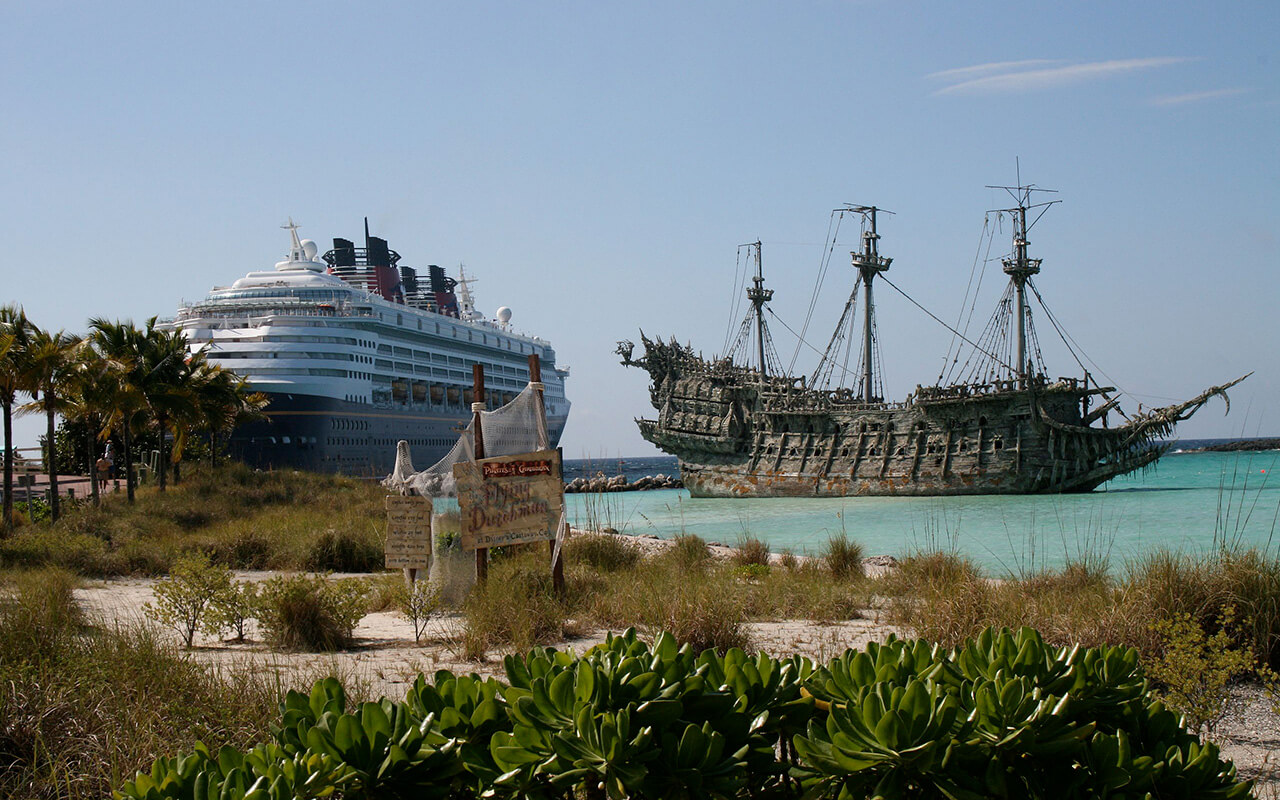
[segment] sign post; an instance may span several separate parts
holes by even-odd
[[[483,409],[485,398],[483,365],[477,362],[473,367],[473,446],[474,456],[477,461],[484,458],[485,453],[483,439],[481,410]],[[477,583],[484,583],[487,579],[488,554],[486,548],[475,550],[475,570]],[[458,469],[455,465],[455,477]]]
[[[563,508],[563,485],[560,453],[554,449],[531,453],[482,459],[474,463],[460,463],[454,466],[461,520],[463,549],[481,552],[491,547],[554,540]]]
[[[432,555],[432,532],[431,527],[432,505],[430,499],[419,496],[388,495],[386,499],[387,517],[386,557],[385,566],[389,569],[403,569],[411,587],[416,578],[418,570],[429,568]]]
[[[534,388],[536,401],[539,447],[545,449],[550,447],[549,433],[547,429],[544,393],[540,368],[540,358],[537,352],[530,354],[528,358],[530,381]],[[557,530],[549,542],[549,550],[552,561],[552,570],[553,588],[558,593],[564,593],[564,571],[562,554],[560,548],[559,525],[557,520]]]

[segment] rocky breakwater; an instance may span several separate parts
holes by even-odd
[[[623,474],[607,477],[602,473],[589,478],[579,477],[565,484],[565,493],[593,493],[639,491],[662,489],[677,489],[684,487],[679,477],[662,474],[641,477],[631,483]]]

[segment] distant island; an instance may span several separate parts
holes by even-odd
[[[1259,438],[1233,441],[1215,444],[1187,451],[1188,452],[1234,452],[1280,450],[1280,438]]]

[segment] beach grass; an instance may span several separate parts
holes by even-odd
[[[100,508],[84,503],[58,521],[24,525],[0,541],[0,567],[58,566],[84,576],[149,576],[166,574],[179,556],[197,550],[230,569],[250,569],[364,571],[380,569],[385,535],[384,490],[373,482],[288,471],[259,472],[235,463],[213,470],[197,466],[184,471],[184,482],[163,493],[142,486],[135,504],[127,504],[122,492],[106,495]]]
[[[200,551],[217,564],[238,569],[363,569],[381,574],[371,582],[370,608],[386,608],[399,576],[380,570],[384,490],[362,482],[296,473],[254,473],[237,466],[213,472],[189,471],[187,481],[162,496],[142,490],[134,507],[113,496],[100,508],[78,506],[58,523],[27,524],[0,542],[0,714],[0,752],[9,754],[13,765],[0,772],[0,796],[77,798],[103,795],[157,755],[187,749],[199,738],[213,747],[259,740],[282,691],[299,686],[243,667],[203,667],[153,630],[139,626],[108,627],[79,613],[71,593],[81,576],[166,574],[181,555]],[[719,559],[698,536],[681,536],[663,552],[647,555],[623,536],[576,535],[565,543],[566,589],[553,590],[546,546],[513,547],[494,555],[487,583],[471,586],[472,559],[447,533],[440,542],[438,568],[443,606],[466,617],[455,649],[476,660],[600,629],[638,628],[650,637],[664,630],[697,649],[753,648],[749,623],[796,619],[823,626],[873,613],[902,630],[951,647],[989,626],[1034,627],[1053,645],[1132,644],[1153,664],[1171,652],[1167,621],[1191,620],[1209,641],[1229,614],[1231,646],[1280,667],[1280,557],[1269,551],[1225,545],[1201,554],[1155,551],[1109,570],[1106,560],[1083,555],[1062,567],[991,576],[952,547],[898,553],[897,566],[876,577],[865,576],[860,543],[845,536],[831,539],[820,556],[773,555],[763,543],[743,541],[737,555]]]

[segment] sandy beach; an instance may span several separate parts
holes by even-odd
[[[414,641],[411,622],[395,611],[381,611],[366,615],[355,629],[356,647],[336,653],[299,653],[274,651],[261,641],[254,622],[245,642],[225,641],[199,634],[188,654],[197,661],[226,669],[248,669],[277,676],[285,688],[301,688],[330,673],[339,677],[359,696],[400,698],[418,674],[442,669],[502,678],[502,653],[491,653],[485,661],[463,659],[461,642],[462,616],[451,612],[430,621],[420,643]],[[1280,797],[1280,775],[1276,775],[1280,754],[1280,716],[1271,709],[1272,701],[1258,685],[1242,684],[1233,688],[1230,713],[1213,735],[1226,757],[1234,761],[1242,777],[1259,779],[1258,797]],[[799,654],[819,662],[892,633],[908,637],[912,632],[889,625],[874,608],[863,610],[860,618],[824,626],[804,620],[782,619],[750,622],[746,626],[753,649],[779,655]],[[113,579],[89,582],[76,591],[76,599],[95,623],[106,626],[155,625],[143,613],[143,605],[154,600],[154,579]],[[609,631],[598,628],[554,644],[558,648],[580,652],[603,640]],[[626,537],[648,554],[673,545],[670,541],[653,538]],[[892,568],[892,557],[866,558],[865,565],[870,575]],[[236,580],[262,581],[276,574],[268,572],[236,572]],[[732,549],[723,545],[710,545],[714,556],[726,558]],[[177,632],[158,628],[178,642]]]

